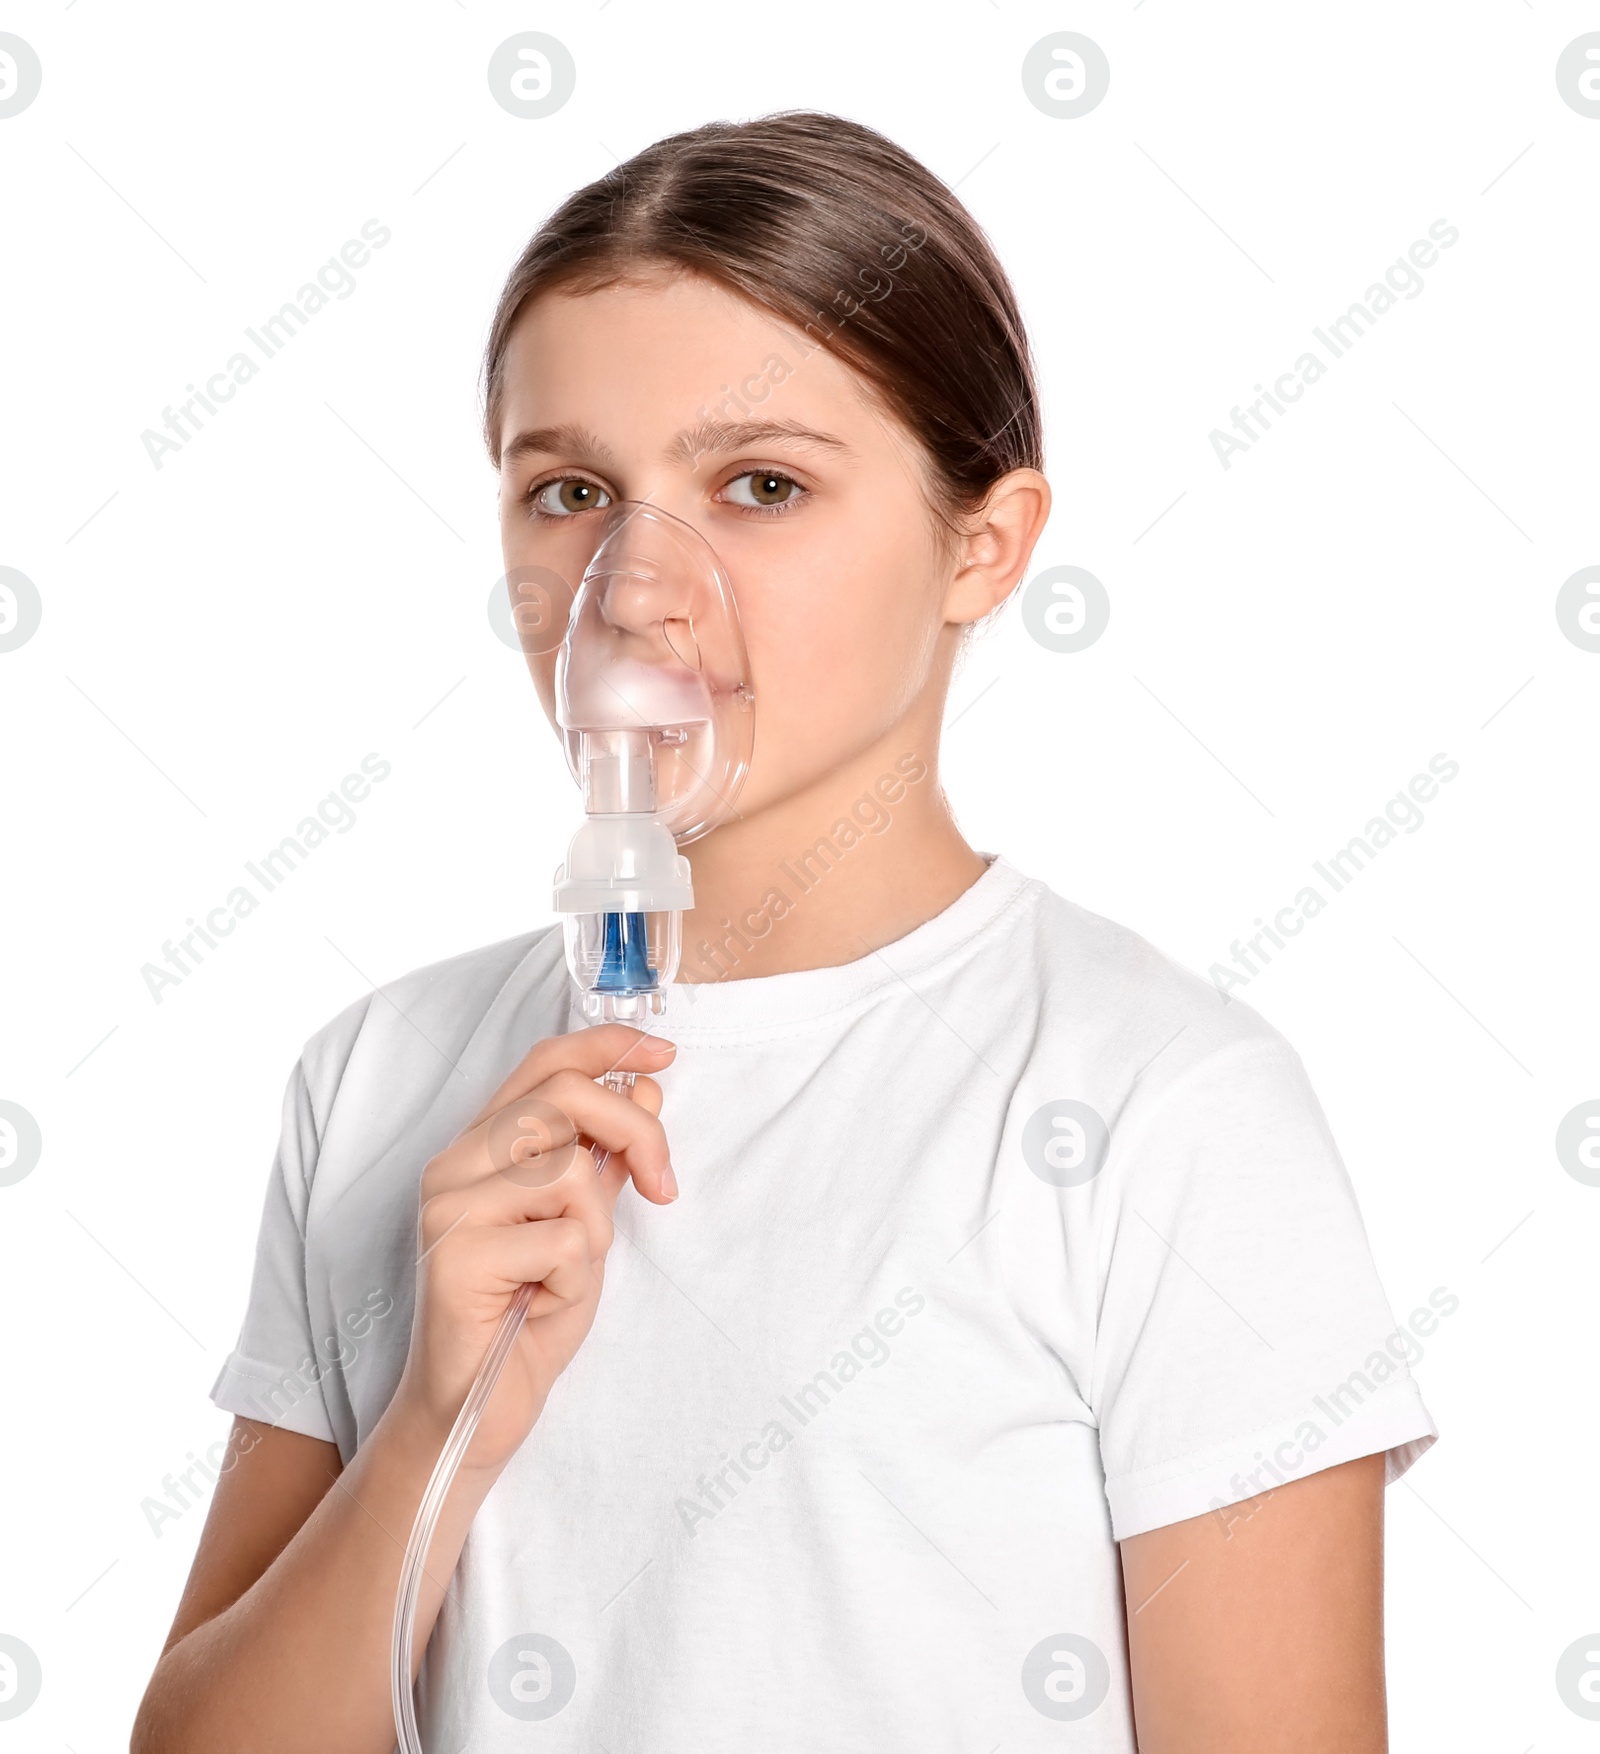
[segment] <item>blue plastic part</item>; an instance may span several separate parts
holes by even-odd
[[[609,913],[605,916],[603,962],[594,990],[603,993],[625,993],[657,990],[657,981],[647,959],[646,917],[643,912]]]

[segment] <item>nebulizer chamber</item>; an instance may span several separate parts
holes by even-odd
[[[566,962],[581,1013],[588,1022],[624,1022],[644,1028],[664,1006],[681,957],[682,913],[694,905],[689,862],[678,849],[730,817],[752,750],[754,694],[732,586],[713,549],[692,526],[646,502],[619,501],[604,509],[550,520],[541,539],[549,547],[533,570],[557,581],[583,573],[571,603],[555,673],[555,717],[586,814],[555,877],[553,907],[561,915]],[[519,1333],[534,1287],[525,1284],[510,1303],[429,1481],[403,1561],[391,1649],[391,1690],[400,1754],[422,1754],[411,1682],[415,1619],[427,1554],[452,1481]],[[632,1072],[611,1071],[602,1082],[619,1092],[632,1085]]]
[[[644,728],[580,729],[577,760],[588,814],[557,874],[553,905],[562,914],[566,962],[585,1015],[589,1020],[638,1023],[662,1009],[681,956],[681,913],[694,903],[688,861],[678,853],[676,837],[657,817],[652,731]]]

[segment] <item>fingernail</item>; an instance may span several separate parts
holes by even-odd
[[[666,1038],[646,1034],[643,1039],[643,1045],[647,1046],[652,1052],[663,1053],[675,1051],[676,1044]]]
[[[675,1174],[669,1162],[662,1173],[662,1188],[669,1201],[678,1199],[679,1189]]]

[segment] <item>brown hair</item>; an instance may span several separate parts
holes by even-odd
[[[493,319],[484,362],[484,436],[496,467],[505,354],[515,321],[532,297],[551,290],[590,291],[666,266],[702,274],[751,299],[849,363],[926,447],[940,516],[974,510],[1000,476],[1017,467],[1043,465],[1040,409],[1031,351],[1012,288],[986,236],[953,192],[912,156],[872,128],[829,114],[794,110],[743,123],[716,122],[660,140],[568,198],[533,236],[506,283]]]

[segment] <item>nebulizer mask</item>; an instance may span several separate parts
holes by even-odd
[[[556,666],[556,720],[586,814],[556,875],[553,905],[562,918],[566,961],[582,1015],[591,1022],[619,1021],[643,1027],[663,1009],[681,957],[681,915],[694,904],[689,864],[678,849],[729,818],[751,757],[755,701],[732,585],[714,551],[692,526],[646,502],[617,501],[604,510],[558,517],[547,513],[535,543],[537,563],[518,570],[536,581],[543,627],[554,627],[552,608],[571,598]],[[411,1674],[416,1612],[426,1559],[449,1489],[518,1335],[535,1286],[525,1285],[511,1302],[442,1452],[422,1501],[402,1565],[391,1655],[391,1690],[400,1754],[421,1754]],[[632,1086],[633,1073],[613,1070],[602,1081],[619,1092]],[[575,594],[565,583],[582,572]]]
[[[693,905],[688,863],[676,849],[727,818],[749,763],[753,731],[753,701],[744,644],[730,584],[712,548],[691,526],[647,503],[621,502],[608,510],[606,526],[573,605],[556,672],[556,714],[572,775],[581,787],[586,817],[557,876],[553,908],[564,916],[567,962],[587,1019],[636,1023],[661,1010],[679,961],[681,913]]]

